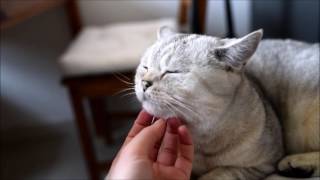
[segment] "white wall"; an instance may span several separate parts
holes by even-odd
[[[207,34],[220,37],[224,37],[226,33],[227,28],[226,19],[225,4],[224,0],[208,0],[207,18],[206,25],[206,30]],[[231,3],[232,12],[232,16],[234,24],[234,29],[237,36],[242,36],[250,32],[251,14],[251,9],[250,11],[251,4],[250,0],[232,0]]]
[[[179,4],[179,0],[90,0],[92,1],[84,0],[80,0],[79,6],[83,20],[85,25],[101,25],[114,22],[139,21],[159,18],[166,17],[174,17],[177,15],[177,11]]]
[[[251,26],[251,2],[252,4],[251,0],[232,0],[233,15],[235,32],[237,36],[243,36],[247,34],[251,31],[252,31]]]
[[[72,119],[70,107],[66,91],[60,83],[61,75],[57,64],[57,60],[70,42],[69,30],[63,9],[59,8],[33,18],[8,30],[1,32],[1,129],[14,128],[18,126],[34,126],[52,124]],[[160,1],[142,0],[122,0],[114,1],[108,0],[104,1],[100,0],[81,0],[79,5],[83,19],[85,25],[99,25],[113,22],[152,19],[163,17],[173,17],[177,15],[178,4],[178,0],[164,0]],[[207,30],[208,34],[222,36],[225,34],[225,18],[224,5],[222,0],[212,0],[208,2],[207,21]],[[236,23],[236,30],[239,35],[243,35],[249,31],[250,17],[250,0],[234,0],[232,4],[234,8],[234,15]]]
[[[79,6],[83,20],[85,25],[101,25],[116,22],[137,21],[167,17],[176,17],[179,13],[179,0],[103,0],[80,0]],[[224,0],[208,0],[207,8],[207,15],[206,28],[207,34],[224,37],[226,30],[226,22]],[[250,0],[232,0],[231,7],[232,5],[233,16],[235,24],[235,30],[237,35],[244,35],[250,31],[250,7],[251,3]]]

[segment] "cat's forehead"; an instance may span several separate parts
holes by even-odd
[[[156,43],[155,44],[153,48],[153,55],[156,57],[160,57],[169,53],[173,56],[190,56],[195,55],[199,53],[204,53],[211,49],[212,50],[216,47],[221,46],[226,42],[222,39],[215,37],[193,34],[179,34],[168,38],[167,38],[160,40]]]
[[[221,46],[225,43],[225,39],[221,39],[216,37],[202,35],[192,34],[176,34],[176,35],[166,38],[158,40],[148,49],[142,59],[141,64],[150,67],[161,70],[164,67],[186,67],[192,64],[206,64],[208,53],[216,47]]]
[[[164,47],[169,46],[173,46],[177,47],[182,46],[187,47],[191,47],[195,44],[199,44],[200,43],[205,44],[216,45],[218,46],[224,44],[224,40],[226,39],[221,39],[221,38],[203,35],[193,34],[177,34],[170,37],[161,39],[156,42],[154,48],[157,49],[161,49]]]

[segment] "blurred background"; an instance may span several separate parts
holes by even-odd
[[[239,37],[259,28],[264,28],[264,38],[290,38],[310,42],[319,42],[319,0],[120,0],[0,0],[1,46],[1,125],[0,129],[1,141],[1,168],[0,179],[6,180],[17,179],[98,179],[106,174],[110,161],[117,150],[140,108],[139,104],[131,92],[120,91],[131,86],[132,75],[142,53],[156,38],[156,30],[163,25],[167,25],[180,31],[198,33],[221,37],[234,36]]]

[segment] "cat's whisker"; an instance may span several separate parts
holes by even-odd
[[[172,105],[168,99],[166,99],[166,102],[167,106],[168,106],[175,117],[179,117],[177,113],[177,112],[182,113],[178,110],[177,109],[177,108]]]
[[[199,116],[200,118],[200,114],[194,110],[192,106],[189,104],[184,102],[176,97],[172,96],[172,98],[173,98],[181,104],[184,105],[185,108],[190,109],[188,110]]]
[[[157,95],[158,97],[156,98],[166,99],[166,102],[168,102],[168,104],[174,111],[179,113],[181,116],[185,116],[185,113],[179,108],[181,108],[187,111],[188,112],[190,112],[190,115],[200,119],[201,115],[193,110],[192,111],[192,107],[189,107],[188,104],[182,102],[177,99],[170,96],[169,94],[165,93],[159,93],[158,91]],[[176,113],[175,114],[177,117]]]
[[[175,106],[171,107],[173,106],[171,105],[169,100],[165,94],[158,92],[154,92],[154,94],[153,94],[158,101],[159,101],[159,105],[164,105],[166,109],[172,113],[172,116],[173,114],[176,118],[177,116],[176,110],[177,111],[174,107]]]
[[[120,78],[117,74],[113,74],[117,79],[124,83],[128,85],[134,85],[134,83],[128,81]]]
[[[179,106],[189,112],[191,113],[189,115],[198,119],[201,119],[201,115],[195,111],[182,104],[183,105],[177,105]]]
[[[198,112],[194,111],[191,106],[186,103],[185,103],[182,101],[172,96],[168,95],[168,97],[172,99],[172,101],[174,101],[176,105],[181,107],[182,108],[183,108],[192,113],[192,114],[197,116],[197,118],[200,118],[201,116]]]
[[[172,104],[169,102],[168,105],[173,109],[175,110],[173,111],[177,111],[180,115],[181,113],[181,117],[182,116],[185,114],[181,112],[183,111],[180,110]],[[177,117],[179,117],[177,113],[174,112],[174,115]]]
[[[124,78],[128,81],[131,81],[129,80],[132,79],[127,76],[121,73],[117,72],[114,72]]]
[[[165,102],[164,104],[169,111],[175,116],[178,116],[176,114],[172,109],[171,107],[170,109],[170,105],[169,107],[168,102]]]
[[[126,96],[131,96],[135,95],[135,92],[130,92],[128,93],[127,93],[121,96],[121,98],[128,97]]]
[[[128,87],[130,88],[125,88],[113,94],[113,96],[120,95],[118,94],[124,93],[128,91],[134,91],[135,90],[134,87]]]

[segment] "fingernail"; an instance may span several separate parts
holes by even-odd
[[[168,119],[167,120],[170,125],[170,126],[177,127],[183,124],[181,123],[180,119],[176,118],[170,118]]]
[[[154,124],[164,123],[164,120],[163,119],[160,119],[156,120]]]
[[[180,120],[176,118],[170,118],[166,121],[168,121],[169,127],[168,125],[167,131],[171,133],[176,134],[178,133],[178,129],[181,124]]]
[[[151,124],[154,124],[159,118],[155,116],[153,116]]]
[[[185,125],[183,125],[178,128],[180,138],[181,138],[180,140],[185,144],[189,144],[189,145],[193,144],[192,139],[192,137],[189,131]]]

